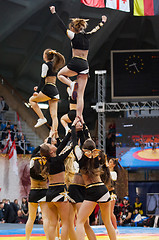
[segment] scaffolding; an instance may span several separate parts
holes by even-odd
[[[95,73],[96,78],[97,82],[98,90],[98,101],[96,105],[96,110],[98,114],[98,148],[106,150],[106,126],[105,109],[105,101],[106,77],[106,70],[96,70]]]
[[[97,95],[98,100],[95,106],[91,106],[98,114],[98,148],[106,150],[106,121],[105,112],[115,112],[126,111],[147,110],[151,111],[152,110],[159,110],[159,101],[151,101],[131,102],[126,102],[110,103],[106,103],[106,77],[106,70],[96,70],[95,73],[97,84],[98,90],[97,88],[98,97]]]

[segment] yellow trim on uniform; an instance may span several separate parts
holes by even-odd
[[[93,183],[91,184],[86,186],[86,188],[90,188],[91,187],[104,185],[104,183],[100,182],[102,183]]]
[[[31,190],[35,190],[40,189],[38,190],[47,189],[49,188],[31,188]]]
[[[56,183],[54,184],[49,184],[49,186],[54,186],[63,185],[67,185],[64,183]]]
[[[44,85],[50,84],[56,87],[57,86],[53,83],[47,83]]]
[[[86,187],[86,185],[74,183],[69,184],[71,185],[75,185],[82,186]]]
[[[77,57],[75,58],[80,58],[87,61],[87,58],[85,58],[78,56],[73,56],[73,58]]]

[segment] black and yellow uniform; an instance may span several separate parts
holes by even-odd
[[[46,77],[51,76],[55,76],[58,74],[55,72],[53,72],[52,67],[52,61],[48,61],[50,62],[46,62],[42,64],[42,67],[41,80],[39,84],[37,92],[41,92],[40,91],[44,94],[52,99],[59,99],[59,92],[55,84],[53,83],[45,83],[45,81]]]
[[[71,136],[71,135],[70,131],[64,138],[63,140],[58,147],[56,153],[56,157],[51,157],[47,159],[49,163],[49,175],[54,175],[65,171],[65,168],[64,161],[70,153],[72,151],[72,147],[69,147],[69,149],[63,153],[61,153],[67,144]],[[49,202],[55,202],[60,201],[60,202],[68,200],[66,199],[67,195],[67,191],[66,184],[64,183],[52,183],[54,184],[50,184],[46,195],[46,201]]]
[[[104,184],[103,182],[95,182],[97,183],[92,183],[86,186],[85,199],[83,200],[86,200],[96,202],[106,202],[110,201],[110,195],[108,190]],[[85,156],[84,155],[83,151],[81,150],[79,146],[78,146],[76,133],[75,126],[72,126],[72,136],[74,151],[74,153],[79,164],[79,167],[82,173],[82,170],[87,168],[87,161],[90,161],[90,159]],[[92,165],[93,169],[98,169],[99,167],[99,162],[98,157],[95,157],[92,162],[93,166]],[[89,137],[89,133],[84,124],[84,131]]]
[[[78,33],[74,33],[68,29],[67,28],[57,13],[53,14],[55,15],[59,25],[60,25],[63,31],[69,36],[70,31],[72,36],[71,39],[71,44],[73,49],[85,50],[89,50],[89,41],[90,37],[100,29],[104,24],[104,22],[100,22],[92,31],[88,32],[82,31]],[[89,67],[87,59],[82,58],[78,56],[74,56],[67,65],[68,68],[78,74],[88,74],[89,72]]]
[[[84,201],[85,197],[85,193],[86,189],[85,185],[73,183],[69,185],[68,192],[69,192],[68,195],[68,200],[72,203],[79,203]]]
[[[46,159],[42,160],[40,154],[38,153],[40,150],[40,146],[38,146],[33,152],[31,157],[30,164],[30,176],[33,180],[42,181],[47,181],[47,178],[42,176],[39,172],[39,174],[36,173],[34,166],[35,161],[41,161],[41,164],[46,164]],[[46,202],[46,196],[47,188],[31,188],[29,195],[28,202],[34,203],[45,202]]]

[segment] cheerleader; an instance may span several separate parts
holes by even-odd
[[[69,234],[70,240],[74,240],[76,239],[76,235],[74,227],[74,225],[76,214],[77,212],[77,217],[80,208],[85,197],[85,190],[86,190],[84,181],[83,180],[82,176],[79,170],[79,166],[77,162],[75,161],[74,160],[74,164],[76,171],[76,172],[72,181],[69,186],[68,192],[68,198],[70,202],[69,213]],[[80,144],[83,145],[84,140],[90,138],[90,134],[88,129],[86,125],[84,123],[83,125],[83,129],[82,131],[78,131],[78,135],[80,139]],[[89,218],[88,218],[85,223],[84,226],[85,231],[87,236],[89,240],[96,240],[96,237],[94,232],[89,224]]]
[[[108,160],[108,167],[110,171],[111,179],[106,185],[110,193],[111,199],[111,217],[112,223],[114,227],[117,234],[119,233],[117,227],[117,222],[116,217],[114,213],[114,207],[116,202],[117,196],[115,190],[115,182],[117,181],[118,175],[120,172],[120,170],[124,170],[123,169],[119,162],[118,163],[118,158],[112,158]]]
[[[39,204],[42,212],[43,224],[44,232],[45,230],[46,239],[49,240],[48,231],[48,219],[47,215],[48,209],[48,205],[46,202],[47,183],[48,175],[48,164],[46,158],[41,156],[39,152],[40,150],[40,146],[33,151],[30,162],[30,169],[31,189],[29,195],[28,203],[29,211],[29,216],[26,225],[25,229],[26,231],[26,240],[29,240],[33,227],[34,222],[35,220],[38,207],[38,203]]]
[[[67,29],[67,28],[59,16],[56,12],[54,6],[51,6],[50,9],[51,13],[55,15],[59,24],[68,37],[71,41],[72,45],[72,58],[70,62],[63,68],[59,71],[58,75],[58,79],[62,82],[69,86],[71,90],[71,94],[73,99],[77,98],[77,116],[79,116],[83,121],[83,116],[82,116],[84,105],[84,93],[88,78],[89,68],[87,58],[89,50],[89,39],[92,34],[96,32],[103,26],[107,19],[107,17],[106,16],[102,16],[102,21],[90,32],[85,32],[85,30],[87,26],[87,21],[89,20],[81,19],[77,18],[73,19],[69,25],[69,29]],[[77,75],[77,82],[73,82],[68,78],[74,76]]]
[[[70,131],[65,137],[58,147],[58,148],[53,144],[46,143],[42,144],[41,147],[40,151],[41,155],[46,157],[46,158],[49,163],[49,187],[46,194],[46,200],[48,204],[49,210],[47,215],[48,215],[50,225],[49,228],[49,235],[50,239],[54,239],[56,235],[56,229],[58,222],[58,213],[59,213],[61,220],[62,226],[61,235],[61,239],[64,240],[68,240],[68,236],[69,222],[68,220],[69,216],[69,204],[67,200],[67,190],[65,182],[65,168],[64,161],[72,150],[72,147],[69,147],[66,152],[62,152],[69,140],[71,136],[71,135]],[[51,143],[51,139],[50,142]]]
[[[52,119],[52,127],[53,131],[57,131],[58,125],[57,110],[59,97],[59,93],[57,88],[56,85],[56,78],[58,70],[63,67],[65,63],[65,59],[63,55],[56,51],[51,49],[46,49],[43,54],[43,58],[44,62],[42,65],[41,80],[39,84],[39,86],[34,87],[34,91],[35,91],[32,97],[30,97],[29,101],[31,105],[31,106],[39,118],[35,126],[34,125],[35,128],[39,127],[47,122],[47,121],[38,105],[38,102],[43,102],[48,101],[49,103],[50,114]]]
[[[86,191],[85,198],[80,208],[78,215],[76,229],[76,240],[85,240],[85,234],[84,225],[89,216],[94,209],[97,203],[99,203],[102,218],[107,230],[110,240],[116,240],[116,234],[113,226],[111,221],[110,208],[111,207],[110,200],[110,195],[108,190],[105,185],[102,181],[100,177],[100,170],[99,156],[100,150],[96,148],[94,141],[92,139],[88,139],[84,142],[81,150],[77,143],[77,140],[75,128],[79,120],[76,118],[72,125],[72,137],[75,155],[78,160],[80,169],[84,182],[86,186]]]

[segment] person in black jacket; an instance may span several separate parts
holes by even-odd
[[[3,222],[8,223],[15,223],[17,218],[17,213],[14,208],[12,204],[7,204],[3,202],[0,202],[0,208],[2,209],[3,217]]]

